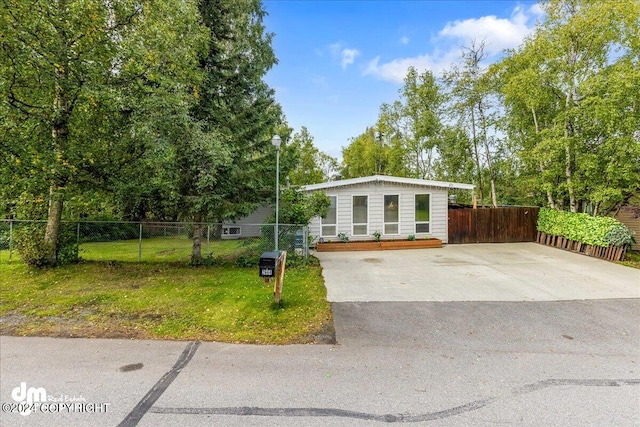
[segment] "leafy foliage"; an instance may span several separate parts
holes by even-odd
[[[49,265],[60,261],[56,255],[65,201],[71,196],[98,188],[114,190],[120,183],[135,179],[144,182],[141,172],[147,170],[144,163],[151,148],[166,143],[167,132],[157,132],[171,127],[173,123],[160,113],[183,109],[194,99],[193,87],[200,79],[196,67],[197,53],[206,40],[199,24],[194,1],[169,0],[153,5],[132,0],[109,2],[98,0],[67,0],[58,2],[6,0],[0,14],[2,33],[0,55],[0,107],[3,119],[0,123],[2,158],[0,165],[0,183],[13,182],[1,191],[12,202],[3,209],[15,211],[21,197],[48,200],[36,207],[48,206],[46,230],[42,237]]]
[[[343,149],[342,177],[349,178],[378,174],[382,174],[420,178],[433,178],[436,158],[436,149],[442,128],[441,116],[444,100],[441,89],[431,71],[419,73],[414,67],[410,67],[401,90],[401,99],[391,104],[385,104],[381,106],[376,126],[367,128],[364,133],[351,140],[349,146]]]
[[[314,192],[309,195],[297,188],[291,187],[281,191],[279,209],[279,224],[301,225],[305,226],[309,224],[312,218],[316,216],[323,216],[327,214],[331,201],[323,192]],[[267,218],[266,223],[275,223],[275,213]]]
[[[512,148],[520,161],[518,183],[522,194],[533,196],[536,202],[561,209],[567,205],[572,212],[582,211],[586,206],[594,212],[608,212],[625,203],[640,190],[640,139],[637,131],[640,127],[639,94],[640,76],[638,65],[640,58],[638,23],[640,19],[640,2],[597,2],[581,0],[553,0],[541,4],[547,15],[545,20],[519,49],[509,53],[495,68],[506,111],[504,124]]]
[[[607,238],[610,244],[617,247],[630,246],[636,242],[635,237],[635,232],[631,230],[624,224],[620,224],[612,228],[608,233]]]
[[[14,236],[15,246],[23,261],[29,266],[39,268],[51,265],[48,259],[48,251],[44,244],[45,223],[35,223],[18,227],[14,232]],[[63,227],[59,235],[56,247],[56,256],[57,264],[65,264],[74,263],[79,261],[79,252],[75,234],[72,226],[67,225]]]
[[[631,231],[617,220],[611,217],[593,217],[588,214],[554,210],[547,208],[541,208],[539,213],[537,230],[550,235],[561,236],[571,240],[595,246],[607,247],[611,244],[617,246],[630,245],[634,239]]]
[[[306,127],[303,126],[300,131],[294,134],[293,139],[289,147],[295,159],[295,166],[289,173],[290,183],[293,185],[303,185],[319,183],[329,181],[338,169],[338,163],[336,159],[319,150],[313,143],[313,138]]]
[[[348,178],[378,174],[386,174],[404,177],[425,177],[458,182],[474,182],[481,203],[491,200],[491,204],[531,204],[605,215],[626,204],[640,193],[640,31],[640,1],[547,0],[539,2],[546,16],[517,49],[507,51],[500,61],[484,68],[484,41],[469,40],[463,51],[462,63],[445,72],[442,79],[434,80],[409,68],[399,101],[381,106],[377,123],[352,140],[343,151],[343,176]],[[467,202],[465,191],[459,200]]]

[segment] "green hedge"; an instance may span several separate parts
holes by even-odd
[[[550,235],[562,236],[570,240],[576,241],[595,246],[603,247],[607,247],[612,244],[619,247],[631,244],[634,240],[632,231],[615,219],[610,217],[594,217],[587,214],[553,210],[548,208],[541,208],[539,212],[537,230]]]

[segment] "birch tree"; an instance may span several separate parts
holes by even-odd
[[[468,136],[475,165],[475,175],[480,195],[480,200],[483,205],[486,193],[484,173],[485,167],[488,172],[489,178],[489,193],[492,205],[497,207],[496,174],[494,163],[496,154],[499,149],[497,145],[501,143],[496,134],[496,104],[486,70],[483,66],[483,61],[487,58],[484,51],[486,46],[484,41],[478,43],[474,40],[469,47],[463,48],[462,57],[463,61],[461,66],[455,66],[445,74],[444,81],[447,86],[449,98],[451,102],[450,111],[456,119],[458,129],[464,129]]]
[[[197,22],[198,14],[192,1],[172,0],[157,2],[125,0],[116,2],[106,2],[98,0],[50,0],[44,1],[2,0],[0,16],[0,77],[0,92],[6,116],[2,123],[2,157],[9,152],[24,164],[29,164],[34,177],[31,183],[46,183],[47,221],[43,244],[46,249],[47,265],[56,263],[56,248],[65,199],[71,190],[96,184],[92,180],[112,176],[117,170],[104,170],[113,162],[128,161],[137,157],[144,148],[134,145],[133,118],[140,118],[140,105],[158,104],[157,98],[167,96],[177,103],[187,102],[197,76],[194,71],[197,50],[203,39]],[[15,144],[26,144],[21,150],[11,150]],[[30,180],[30,177],[14,176],[18,180]],[[103,160],[104,154],[113,158]]]
[[[638,34],[640,22],[640,2],[597,2],[582,0],[554,0],[542,4],[548,18],[520,48],[510,54],[501,64],[504,68],[502,89],[508,109],[508,118],[511,135],[519,143],[528,176],[538,172],[540,186],[546,194],[547,205],[561,209],[567,205],[572,212],[606,210],[622,203],[638,192],[640,177],[638,98],[640,92]]]

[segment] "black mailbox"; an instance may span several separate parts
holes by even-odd
[[[268,278],[272,278],[276,277],[276,273],[278,266],[280,256],[280,252],[264,252],[260,258],[259,267],[260,277]]]

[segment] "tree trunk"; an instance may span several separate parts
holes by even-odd
[[[566,153],[566,161],[565,174],[568,192],[569,194],[570,207],[570,211],[577,214],[577,205],[574,192],[572,181],[571,155],[571,149],[569,145],[568,141],[565,149]]]
[[[484,206],[484,194],[482,181],[482,177],[478,147],[476,131],[475,116],[474,108],[472,105],[471,112],[471,119],[472,137],[474,149],[478,179],[478,188],[480,195],[481,206]]]
[[[60,229],[63,206],[63,199],[61,194],[57,192],[55,187],[51,185],[50,192],[49,205],[47,222],[44,239],[44,245],[46,249],[47,256],[46,263],[51,266],[56,264],[57,260],[57,243]]]
[[[550,209],[555,209],[555,204],[552,193],[550,188],[546,188],[547,203]],[[531,110],[534,122],[536,135],[538,135],[540,131],[539,132],[539,127],[537,115],[534,107],[531,107]],[[542,175],[544,172],[544,166],[542,161],[540,158],[539,163],[539,168]],[[537,140],[536,143],[537,145]]]
[[[54,106],[54,119],[52,124],[51,133],[55,153],[56,157],[55,161],[59,163],[54,173],[50,186],[49,202],[47,222],[43,244],[46,249],[46,263],[50,266],[55,265],[57,261],[57,244],[59,236],[63,207],[63,190],[68,178],[65,168],[64,161],[64,151],[68,145],[70,112],[70,106],[64,88],[64,82],[67,77],[65,69],[57,69],[56,76]]]
[[[567,189],[569,194],[570,207],[570,211],[577,214],[577,207],[572,180],[572,166],[571,157],[572,153],[570,141],[571,133],[570,135],[569,117],[568,113],[573,101],[572,96],[574,92],[574,88],[570,88],[567,92],[565,104],[565,111],[566,117],[564,125],[565,149],[566,156],[565,169],[565,177],[567,185]]]
[[[497,207],[497,199],[495,183],[495,176],[494,171],[492,166],[492,162],[490,150],[488,143],[486,118],[484,114],[484,111],[481,100],[479,103],[478,101],[478,106],[480,118],[482,129],[482,133],[483,143],[485,150],[485,155],[490,175],[490,189],[491,193],[492,205],[494,208]]]
[[[202,233],[202,227],[201,220],[202,218],[201,213],[195,213],[194,216],[193,241],[191,260],[192,264],[198,265],[197,264],[201,263],[202,259],[201,241]]]

